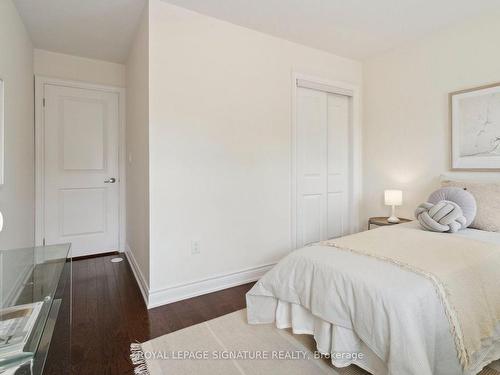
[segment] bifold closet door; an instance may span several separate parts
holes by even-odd
[[[341,236],[347,232],[348,207],[349,199],[348,189],[349,173],[348,169],[349,161],[349,97],[305,88],[297,88],[296,166],[297,176],[296,186],[297,196],[296,238],[298,248],[315,242]]]

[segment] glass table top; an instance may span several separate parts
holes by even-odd
[[[0,251],[0,373],[14,364],[29,361],[35,355],[52,305],[59,281],[70,252],[70,244],[55,245],[7,250]]]

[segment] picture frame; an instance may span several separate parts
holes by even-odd
[[[451,161],[453,170],[462,170],[483,171],[500,170],[500,82],[493,84],[449,93],[451,132]]]
[[[0,77],[0,186],[4,184],[4,167],[5,145],[5,141],[4,137],[5,131],[5,84],[4,80]]]

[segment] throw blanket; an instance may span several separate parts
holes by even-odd
[[[324,242],[322,244],[387,261],[426,277],[433,283],[444,307],[455,343],[461,365],[466,369],[472,354],[481,349],[481,340],[491,337],[496,325],[500,320],[500,246],[484,242],[437,233],[414,230],[403,227],[386,227]]]

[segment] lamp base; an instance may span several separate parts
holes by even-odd
[[[397,217],[395,216],[391,216],[386,220],[390,223],[399,223],[400,221],[401,220]]]

